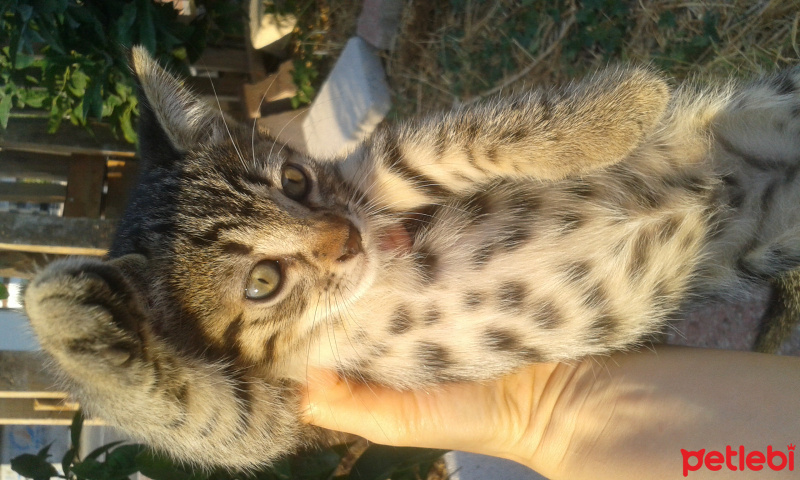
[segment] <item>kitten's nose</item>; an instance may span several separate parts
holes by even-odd
[[[330,262],[333,261],[341,263],[349,260],[363,252],[362,238],[357,228],[347,219],[337,215],[329,214],[319,219],[317,226],[318,237],[317,238],[317,248],[312,251],[313,257],[319,260]]]
[[[337,262],[343,262],[357,255],[363,251],[362,244],[362,240],[360,234],[354,225],[350,224],[349,227],[348,237],[345,243],[344,243],[341,256],[337,258]]]

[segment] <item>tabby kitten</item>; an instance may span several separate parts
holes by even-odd
[[[658,330],[686,300],[715,292],[729,293],[800,264],[800,108],[800,69],[741,88],[732,84],[706,90],[687,85],[672,92],[664,78],[649,69],[612,69],[559,89],[535,91],[381,129],[343,160],[312,160],[223,117],[221,113],[201,102],[150,58],[143,48],[135,48],[132,61],[141,86],[140,150],[144,169],[107,260],[77,258],[52,264],[26,290],[26,309],[38,337],[73,392],[90,411],[176,457],[201,464],[247,467],[266,463],[305,444],[314,432],[299,423],[297,389],[309,366],[336,370],[346,378],[405,389],[452,381],[471,381],[496,377],[533,362],[561,361],[633,347]]]

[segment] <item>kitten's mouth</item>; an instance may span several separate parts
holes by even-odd
[[[379,246],[380,250],[402,253],[410,253],[413,243],[411,235],[403,223],[397,224],[391,226],[383,232],[379,240]]]
[[[425,229],[429,228],[434,218],[432,214],[423,210],[417,211],[405,212],[402,216],[399,222],[392,225],[383,231],[379,241],[379,248],[384,251],[406,254],[411,254],[415,240],[420,236]]]

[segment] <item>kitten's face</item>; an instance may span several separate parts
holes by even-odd
[[[189,151],[176,166],[173,179],[177,185],[171,235],[163,235],[165,254],[158,281],[174,293],[170,301],[182,302],[186,312],[199,321],[202,329],[212,339],[225,339],[233,329],[247,331],[246,337],[261,339],[260,345],[279,330],[284,339],[299,340],[361,295],[371,282],[377,269],[380,253],[369,218],[355,203],[355,194],[342,181],[333,164],[316,163],[265,140],[257,140],[252,153],[238,151],[230,140]]]
[[[356,203],[363,200],[343,182],[335,164],[314,162],[223,118],[221,114],[201,103],[147,58],[133,58],[144,93],[140,131],[141,153],[147,168],[120,227],[112,256],[138,252],[148,257],[148,269],[143,274],[144,295],[158,323],[180,331],[200,331],[200,342],[228,351],[232,349],[252,361],[263,361],[263,350],[291,346],[325,325],[326,319],[355,301],[370,285],[380,264],[381,244],[376,235],[379,226]]]

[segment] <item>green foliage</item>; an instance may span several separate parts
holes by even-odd
[[[328,8],[327,3],[314,0],[265,0],[265,12],[280,15],[294,15],[297,19],[297,24],[292,33],[291,54],[293,65],[292,79],[297,87],[297,93],[291,100],[292,107],[297,108],[302,105],[310,104],[315,96],[323,78],[320,73],[327,70],[326,57],[318,52],[324,46],[324,36],[329,27],[328,22]]]
[[[651,62],[679,79],[698,72],[714,70],[723,74],[734,74],[745,63],[758,71],[761,57],[764,65],[774,65],[776,57],[792,65],[796,41],[791,40],[796,11],[779,2],[779,9],[756,10],[735,2],[640,2],[629,0],[450,0],[446,2],[411,2],[407,8],[396,50],[387,54],[389,82],[393,89],[394,117],[398,118],[449,107],[455,103],[467,102],[503,91],[525,89],[534,84],[547,85],[565,82],[610,64]],[[751,31],[747,18],[760,22]],[[748,38],[749,44],[736,45],[740,38]]]
[[[316,94],[320,74],[319,69],[315,62],[298,58],[293,60],[293,68],[292,75],[293,81],[298,89],[296,95],[290,99],[293,108],[297,108],[302,105],[311,103]]]
[[[340,446],[308,452],[285,458],[261,470],[244,473],[221,470],[212,471],[191,469],[141,444],[124,444],[113,442],[97,448],[80,460],[78,455],[84,418],[80,411],[75,416],[70,428],[71,446],[64,455],[61,463],[64,474],[60,475],[48,460],[50,445],[35,454],[23,454],[11,460],[12,470],[34,480],[47,480],[53,478],[62,478],[70,480],[126,480],[130,475],[139,472],[154,480],[396,480],[415,480],[425,477],[434,462],[444,451],[413,448],[400,448],[372,445],[360,456],[349,473],[335,476],[335,471],[348,451],[346,447]]]
[[[399,480],[415,480],[421,476],[425,478],[433,463],[447,451],[418,448],[399,448],[374,444],[369,447],[359,458],[354,465],[349,476],[349,480],[382,480],[386,479]]]
[[[1,283],[0,284],[0,300],[4,300],[9,298],[9,294],[7,289],[5,285]]]
[[[441,51],[439,60],[444,71],[448,72],[452,91],[457,97],[467,97],[496,84],[509,75],[525,67],[542,49],[542,32],[550,26],[561,24],[571,2],[566,0],[553,1],[528,0],[517,2],[503,2],[502,13],[494,12],[497,25],[493,28],[479,33],[463,27],[452,29],[443,39],[446,45]],[[601,57],[605,59],[618,58],[624,47],[630,23],[630,2],[625,0],[582,0],[574,14],[575,24],[561,42],[561,59],[567,70],[569,65],[579,63],[580,57],[588,55]],[[451,13],[457,18],[466,15],[469,8],[492,12],[491,1],[467,2],[461,0],[450,0]],[[475,75],[464,75],[463,72],[475,72]]]
[[[11,460],[11,466],[13,470],[21,475],[28,477],[34,480],[47,480],[54,476],[59,476],[56,470],[48,461],[50,444],[42,449],[36,454],[23,454]]]
[[[128,63],[128,52],[133,45],[142,44],[162,63],[178,71],[186,71],[185,60],[193,61],[197,59],[209,41],[233,30],[232,23],[242,24],[239,2],[208,1],[208,14],[199,16],[189,24],[181,22],[171,4],[162,4],[147,0],[0,0],[0,103],[0,126],[5,129],[14,111],[24,109],[45,110],[49,115],[48,132],[54,133],[64,120],[88,128],[91,120],[100,120],[110,124],[114,132],[130,142],[136,141],[132,123],[137,113],[137,100],[132,76]]]
[[[680,30],[675,14],[671,11],[665,11],[659,16],[658,25],[661,30],[667,32],[673,32],[672,40],[662,51],[655,54],[654,59],[657,65],[664,69],[669,70],[681,65],[690,65],[700,62],[706,54],[713,51],[712,46],[720,40],[718,25],[720,21],[720,14],[716,9],[712,8],[702,13],[702,31],[699,35]]]

